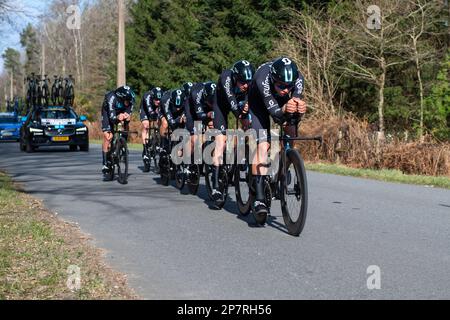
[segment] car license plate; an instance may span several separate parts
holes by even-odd
[[[56,141],[69,141],[69,137],[67,136],[56,136],[58,137],[53,137],[53,139],[51,140]]]

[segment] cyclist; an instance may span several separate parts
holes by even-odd
[[[297,126],[300,120],[300,115],[306,113],[306,104],[303,100],[304,79],[303,75],[299,72],[296,64],[290,59],[286,57],[281,57],[264,64],[259,67],[250,86],[248,96],[249,109],[252,120],[252,128],[256,130],[258,147],[253,159],[252,172],[254,178],[252,182],[256,195],[255,201],[253,205],[253,209],[256,214],[268,214],[268,209],[265,203],[264,184],[268,171],[267,164],[268,152],[270,145],[270,117],[277,123],[284,126],[286,134],[291,136],[295,136]]]
[[[140,117],[142,129],[142,136],[143,148],[142,157],[145,164],[149,159],[149,155],[146,154],[146,139],[148,139],[148,135],[150,127],[154,128],[158,126],[159,115],[160,111],[159,109],[160,103],[162,96],[162,91],[160,87],[156,87],[151,90],[145,93],[144,94],[141,101],[140,113]]]
[[[187,82],[182,85],[182,90],[184,91],[185,97],[189,97],[191,92],[192,86],[193,88],[193,83],[191,82]]]
[[[131,113],[132,113],[135,101],[135,94],[131,88],[125,85],[117,88],[113,91],[108,92],[105,96],[102,107],[102,121],[103,141],[102,148],[103,164],[102,171],[105,175],[110,170],[109,155],[113,134],[114,124],[120,122],[124,122],[125,126],[127,126],[131,118]]]
[[[196,128],[194,126],[194,121],[200,121],[212,130],[213,126],[213,116],[214,114],[212,108],[216,90],[216,84],[211,81],[201,83],[197,83],[193,85],[188,101],[185,112],[186,116],[186,129],[191,133],[191,152],[193,152],[195,141],[196,143],[197,135],[202,135],[202,132],[196,132]]]
[[[255,70],[251,63],[245,60],[240,60],[235,62],[231,69],[224,70],[220,76],[217,85],[217,95],[213,105],[214,115],[214,128],[219,130],[221,134],[215,137],[216,144],[213,157],[212,178],[212,196],[216,205],[223,200],[223,196],[218,189],[218,184],[219,166],[223,164],[223,156],[226,140],[226,130],[228,127],[228,113],[232,111],[236,118],[243,120],[247,118],[248,110],[247,97],[248,89],[254,74]]]
[[[183,127],[185,122],[185,104],[187,100],[184,93],[184,90],[180,89],[176,89],[174,90],[169,90],[164,93],[161,99],[162,110],[161,125],[160,130],[161,136],[162,148],[168,152],[170,151],[169,149],[170,143],[168,135],[168,127],[172,130]]]

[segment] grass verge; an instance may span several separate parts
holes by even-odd
[[[45,209],[42,202],[22,192],[5,173],[0,172],[0,300],[7,299],[114,299],[134,299],[138,297],[126,286],[126,277],[114,271],[103,262],[103,252],[89,244],[89,238],[80,232],[77,226],[63,221]],[[79,277],[76,276],[79,269]]]
[[[341,165],[321,163],[306,163],[305,165],[308,170],[326,173],[348,176],[366,178],[390,182],[394,182],[410,184],[424,185],[443,188],[450,189],[450,177],[440,176],[440,177],[416,175],[407,175],[398,170],[383,169],[381,170],[367,169],[353,168]]]

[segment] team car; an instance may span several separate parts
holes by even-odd
[[[37,147],[58,146],[69,146],[71,151],[76,151],[78,147],[82,151],[89,151],[89,134],[88,129],[83,122],[87,120],[85,116],[78,116],[71,107],[55,106],[46,107],[34,108],[29,112],[27,116],[22,118],[23,124],[20,130],[20,150],[28,152],[33,152]]]
[[[12,140],[19,141],[21,124],[18,117],[17,113],[13,112],[3,112],[5,113],[0,113],[0,140]]]

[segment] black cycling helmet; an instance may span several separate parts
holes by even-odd
[[[213,81],[209,81],[204,83],[203,97],[204,101],[209,102],[207,103],[212,104],[214,96],[216,92],[216,87],[217,87],[216,83],[212,82]]]
[[[153,101],[154,100],[161,100],[163,93],[162,89],[159,87],[155,87],[150,91],[150,95]]]
[[[231,70],[235,79],[243,83],[247,83],[251,81],[253,78],[255,70],[252,64],[246,60],[240,60],[236,62],[235,62]]]
[[[120,87],[115,90],[115,94],[122,102],[125,101],[129,101],[129,102],[134,104],[135,100],[135,94],[132,89],[128,86],[125,85]]]
[[[280,57],[273,62],[270,70],[270,74],[272,81],[283,84],[287,86],[293,86],[299,75],[298,69],[296,64],[290,59],[286,57]]]
[[[191,82],[187,82],[183,84],[182,87],[186,97],[188,97],[190,95],[191,89],[193,85],[193,83]]]
[[[182,106],[184,102],[185,98],[185,96],[184,92],[181,87],[180,89],[176,89],[171,92],[171,102],[178,108]]]

